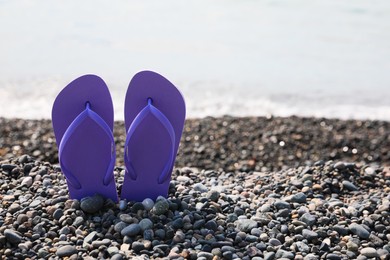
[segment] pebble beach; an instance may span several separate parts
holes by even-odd
[[[199,259],[207,260],[226,259],[390,259],[390,122],[378,121],[290,117],[253,117],[241,118],[224,116],[217,118],[190,119],[186,122],[170,187],[168,198],[146,199],[142,202],[122,201],[115,203],[98,195],[78,201],[69,199],[65,179],[58,165],[57,149],[50,120],[0,119],[0,255],[2,259]],[[125,139],[124,123],[119,121],[115,123],[114,135],[117,146],[117,161],[114,174],[119,192],[123,181],[123,147]]]

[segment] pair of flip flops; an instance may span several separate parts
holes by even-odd
[[[62,171],[66,178],[71,199],[78,199],[99,194],[114,201],[119,201],[113,172],[116,159],[116,152],[113,134],[114,116],[112,99],[109,91],[105,83],[100,77],[93,75],[85,75],[74,80],[61,91],[54,102],[52,112],[52,122],[59,153],[59,160]],[[130,82],[125,99],[125,123],[127,134],[124,150],[125,172],[124,181],[121,192],[121,198],[134,201],[141,201],[146,198],[155,199],[159,196],[167,196],[171,174],[174,164],[185,120],[185,102],[179,90],[170,82],[162,76],[154,72],[148,71],[143,71],[136,74]]]

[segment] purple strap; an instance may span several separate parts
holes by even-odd
[[[169,155],[169,158],[157,180],[159,184],[163,183],[168,177],[174,162],[175,138],[175,132],[172,125],[166,116],[158,109],[152,104],[152,99],[148,97],[148,103],[139,113],[135,118],[131,124],[128,130],[125,145],[125,161],[126,171],[129,175],[132,180],[137,180],[137,174],[133,166],[129,157],[128,150],[129,143],[134,133],[137,128],[143,121],[146,117],[150,115],[155,117],[164,127],[169,135],[171,143],[171,147]]]
[[[75,131],[81,124],[84,121],[88,118],[93,120],[107,135],[111,142],[111,160],[103,180],[103,184],[107,186],[113,179],[111,169],[113,169],[115,162],[116,155],[114,139],[111,128],[107,124],[98,114],[93,111],[90,107],[91,105],[87,101],[85,110],[77,116],[69,126],[65,132],[61,140],[59,147],[59,158],[61,168],[63,172],[67,179],[74,188],[78,189],[82,188],[80,183],[76,177],[71,173],[64,164],[61,159],[61,155],[67,144],[72,135]]]

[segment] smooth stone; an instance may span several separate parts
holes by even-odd
[[[329,253],[328,255],[327,253],[326,259],[333,260],[340,260],[343,258],[339,255],[334,253]]]
[[[197,183],[193,185],[193,189],[196,191],[203,193],[208,192],[208,188],[203,184],[201,183]]]
[[[125,222],[121,221],[117,223],[116,223],[114,227],[114,229],[116,232],[120,232],[125,228],[128,226]]]
[[[294,253],[281,249],[278,249],[275,255],[276,259],[286,258],[289,259],[294,259]]]
[[[250,229],[256,228],[258,227],[258,223],[256,221],[249,219],[240,219],[236,221],[236,225],[237,229],[243,232],[249,232],[252,230]]]
[[[370,235],[370,232],[368,231],[362,226],[356,223],[353,223],[349,225],[349,230],[353,233],[361,238],[366,239],[368,239]]]
[[[78,251],[77,250],[74,246],[70,245],[66,245],[61,247],[57,250],[56,255],[59,257],[63,257],[70,256],[74,254],[77,254]]]
[[[296,245],[299,251],[301,252],[308,253],[310,250],[309,246],[306,243],[299,241],[295,243],[297,244]]]
[[[80,203],[80,208],[85,212],[92,214],[97,212],[103,207],[104,203],[104,199],[103,197],[99,195],[95,195],[95,196],[83,198]]]
[[[215,190],[212,190],[208,192],[206,197],[210,200],[216,202],[218,201],[220,194],[219,192]]]
[[[142,236],[144,236],[144,240],[147,240],[152,241],[154,237],[154,231],[152,229],[148,229],[144,231],[144,235]]]
[[[59,220],[63,215],[63,210],[59,208],[55,210],[53,214],[53,218],[57,220]]]
[[[107,251],[108,253],[111,257],[119,252],[119,249],[117,247],[113,246],[109,247],[108,246]]]
[[[345,169],[346,167],[344,162],[338,162],[333,165],[334,169],[341,170]]]
[[[179,243],[184,242],[185,238],[185,233],[184,235],[183,231],[179,230],[177,231],[176,232],[174,238],[173,236],[173,240],[175,243]]]
[[[204,219],[200,219],[200,220],[195,221],[193,225],[194,230],[195,229],[199,229],[204,226],[205,222],[205,221]]]
[[[302,203],[306,202],[307,196],[302,192],[298,192],[300,193],[297,193],[286,198],[286,201],[289,201],[298,203]]]
[[[291,207],[289,203],[285,201],[281,200],[278,200],[274,202],[274,205],[278,210],[283,209],[290,209]]]
[[[24,177],[21,183],[22,186],[30,187],[32,185],[33,181],[32,177],[31,176],[27,176],[25,177]]]
[[[39,200],[35,200],[31,202],[29,206],[30,207],[34,208],[40,205],[41,203],[41,201]]]
[[[169,211],[169,205],[168,201],[164,199],[165,200],[161,200],[157,201],[153,207],[153,213],[157,215],[162,215]]]
[[[183,227],[184,226],[184,222],[182,218],[176,218],[178,219],[173,220],[171,224],[174,229],[179,229]]]
[[[278,246],[282,244],[279,240],[275,238],[271,238],[269,241],[269,244],[273,246]]]
[[[209,220],[209,221],[205,223],[204,227],[210,230],[217,231],[218,227],[218,225],[215,220]]]
[[[273,260],[275,257],[275,252],[266,252],[264,255],[264,260]]]
[[[345,227],[339,225],[335,225],[334,227],[333,225],[333,230],[334,230],[339,233],[339,234],[343,236],[348,234],[348,229]]]
[[[132,243],[132,247],[131,247],[134,251],[138,253],[139,252],[144,249],[144,244],[141,242],[136,241]]]
[[[358,189],[358,187],[357,187],[352,183],[349,181],[345,180],[342,182],[343,188],[344,186],[347,190],[352,191],[357,191]]]
[[[150,219],[146,218],[144,219],[143,219],[138,223],[142,231],[146,231],[145,230],[153,228],[153,223]]]
[[[121,234],[124,236],[134,236],[138,235],[141,231],[141,228],[139,224],[137,224],[133,223],[135,224],[130,224],[130,225],[123,229],[122,228]]]
[[[19,244],[21,242],[22,238],[22,236],[21,236],[13,230],[9,229],[5,229],[4,232],[4,234],[7,240],[12,244]]]
[[[93,231],[87,235],[84,239],[83,242],[83,246],[86,246],[87,244],[91,244],[91,243],[95,238],[97,236],[97,232],[95,231]]]
[[[202,257],[208,260],[212,260],[213,258],[213,254],[208,252],[199,252],[198,254],[197,252],[197,257],[198,259]]]
[[[144,209],[148,211],[152,209],[154,205],[155,204],[153,200],[149,198],[145,198],[142,202],[142,204],[144,207]]]
[[[367,248],[363,248],[360,250],[360,254],[361,254],[367,257],[371,258],[378,257],[378,254],[376,249],[371,247],[365,247]]]
[[[179,176],[175,179],[179,182],[189,182],[191,179],[189,177],[185,176]]]
[[[318,238],[318,234],[315,232],[307,229],[303,229],[302,232],[302,236],[307,239],[310,240],[312,240]]]
[[[84,220],[83,217],[79,216],[77,217],[76,217],[73,223],[74,226],[77,227],[83,224]]]
[[[309,226],[311,226],[315,224],[317,219],[315,218],[317,217],[309,213],[306,213],[301,216],[300,220],[305,223]]]

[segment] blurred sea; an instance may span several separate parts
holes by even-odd
[[[56,95],[66,84],[82,74],[92,73],[101,76],[109,86],[114,102],[117,120],[123,120],[123,103],[128,83],[135,73],[144,69],[154,70],[165,76],[180,88],[186,98],[188,118],[223,115],[246,116],[270,115],[283,116],[291,115],[342,118],[390,120],[390,1],[386,0],[263,0],[217,0],[213,1],[199,0],[105,1],[101,0],[63,1],[0,0],[0,116],[30,118],[50,118],[52,104]]]

